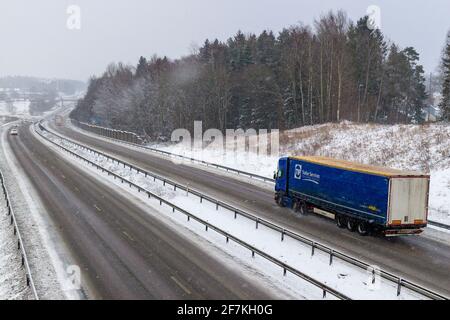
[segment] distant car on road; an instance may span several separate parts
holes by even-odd
[[[10,132],[10,135],[18,135],[18,129],[16,128],[12,128]]]

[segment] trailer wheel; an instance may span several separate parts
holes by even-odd
[[[339,228],[345,228],[346,226],[346,220],[345,216],[340,215],[336,215],[336,223]]]
[[[307,206],[305,202],[300,202],[299,205],[299,211],[301,215],[306,215],[308,214],[308,210]]]
[[[368,235],[369,231],[369,227],[366,222],[361,221],[361,222],[358,223],[357,230],[359,234],[359,235],[364,236]]]
[[[347,222],[347,229],[352,232],[354,232],[356,229],[356,224],[354,220],[350,219],[348,219]]]

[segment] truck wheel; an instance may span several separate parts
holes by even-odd
[[[276,198],[276,202],[280,207],[284,207],[283,196],[278,196],[277,200]]]
[[[346,218],[344,216],[340,215],[336,215],[336,223],[339,228],[345,228],[346,226]]]
[[[357,232],[358,230],[359,235],[364,236],[368,235],[369,231],[369,227],[368,227],[367,223],[363,222],[359,222],[357,228]]]
[[[351,220],[353,219],[348,219],[347,222],[347,229],[352,232],[354,232],[356,228],[356,224],[355,221]]]

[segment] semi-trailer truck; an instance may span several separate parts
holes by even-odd
[[[335,220],[338,227],[356,231],[362,235],[377,232],[388,236],[420,234],[427,223],[430,175],[419,172],[399,170],[316,156],[307,156],[303,157],[284,157],[279,159],[277,172],[275,172],[275,200],[281,207],[289,207],[302,214],[313,212]]]

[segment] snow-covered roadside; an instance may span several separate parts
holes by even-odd
[[[3,171],[11,199],[12,205],[15,211],[17,220],[27,252],[29,262],[38,294],[40,299],[76,299],[80,298],[80,293],[72,290],[63,290],[66,275],[64,266],[69,265],[70,261],[67,255],[67,251],[64,247],[63,242],[59,236],[56,228],[51,222],[44,209],[34,188],[22,170],[17,164],[9,145],[6,139],[7,127],[0,132],[1,145],[0,152],[0,166]]]
[[[21,258],[19,250],[17,250],[17,239],[13,232],[10,222],[10,218],[7,214],[6,202],[2,191],[0,189],[0,300],[14,299],[15,300],[25,300],[33,298],[31,290],[26,285],[25,272],[21,266]],[[10,124],[0,121],[0,129]]]
[[[19,250],[17,250],[17,238],[13,235],[13,230],[10,224],[10,219],[7,215],[6,203],[2,192],[0,190],[0,300],[5,300],[9,299],[14,300],[23,300],[34,299],[31,291],[26,284],[25,272],[21,265],[21,256]]]
[[[340,261],[335,261],[332,267],[329,266],[329,256],[320,252],[311,257],[311,248],[292,239],[281,242],[279,233],[261,226],[257,230],[253,221],[241,217],[235,221],[233,212],[223,209],[217,211],[214,205],[207,202],[200,204],[198,197],[186,194],[182,191],[175,191],[161,182],[153,182],[153,180],[110,161],[105,158],[93,155],[70,143],[65,142],[51,135],[45,134],[56,142],[65,146],[80,155],[125,178],[187,210],[197,216],[230,233],[292,266],[344,293],[354,298],[363,299],[398,299],[396,295],[396,285],[381,279],[377,279],[376,286],[372,286],[365,271]],[[186,225],[185,218],[182,214],[176,214],[170,213],[170,218],[179,223],[184,228],[188,228],[198,235],[209,239],[210,234],[205,232],[204,227],[199,224],[193,223]],[[415,299],[420,297],[405,289],[399,299]],[[292,278],[293,282],[285,281],[291,288],[295,288],[301,280]],[[262,261],[261,272],[268,273],[267,268],[273,269],[273,265],[269,266]],[[168,208],[155,207],[155,209],[168,213]],[[111,182],[123,187],[121,183],[109,177]],[[79,164],[84,163],[72,157],[68,157]],[[218,237],[219,244],[223,243],[223,238]],[[237,255],[238,259],[242,259],[242,255]],[[245,256],[249,255],[248,251],[244,252]],[[280,275],[274,274],[276,280]],[[131,192],[126,186],[125,191]],[[148,202],[145,196],[140,196],[144,199]],[[149,202],[153,207],[154,203]]]

